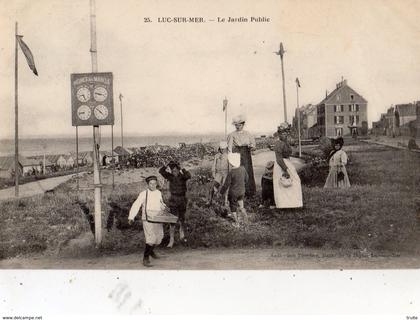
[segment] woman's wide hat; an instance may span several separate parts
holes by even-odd
[[[342,147],[344,145],[344,141],[343,137],[339,136],[340,137],[334,138],[332,140],[332,144],[334,145],[338,144]]]
[[[278,127],[277,130],[278,133],[285,132],[289,132],[291,128],[291,126],[286,122],[281,123]]]
[[[233,117],[232,122],[233,125],[245,123],[246,121],[246,117],[243,115],[240,115]]]

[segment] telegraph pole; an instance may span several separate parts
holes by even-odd
[[[278,52],[275,52],[275,54],[279,55],[281,60],[282,79],[283,95],[284,116],[284,121],[287,122],[287,111],[286,100],[285,85],[284,66],[283,62],[283,58],[285,51],[282,43],[280,43],[280,47]]]
[[[102,215],[101,204],[101,184],[99,162],[99,146],[98,142],[100,137],[99,125],[94,125],[93,128],[93,155],[94,159],[93,163],[94,169],[94,182],[95,210],[95,215],[94,219],[95,223],[95,242],[98,247],[101,244],[102,236],[102,220],[101,213]],[[98,71],[97,60],[96,32],[96,21],[95,4],[95,0],[90,0],[90,16],[91,46],[90,50],[91,54],[92,72],[95,73]]]

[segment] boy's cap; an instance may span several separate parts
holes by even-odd
[[[219,148],[221,149],[225,149],[228,148],[228,145],[226,141],[221,141],[219,144]]]
[[[158,181],[157,177],[155,175],[151,175],[151,176],[146,177],[145,181],[147,182],[145,183],[148,183],[153,180]]]

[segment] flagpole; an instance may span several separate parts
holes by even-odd
[[[225,141],[227,138],[227,100],[226,95],[224,100],[225,112]]]
[[[120,102],[120,106],[121,122],[121,147],[124,148],[123,137],[123,118],[122,103],[122,99],[123,97],[121,93],[120,92],[119,98]]]
[[[19,169],[18,148],[18,43],[17,39],[18,31],[18,22],[15,22],[15,197],[18,198],[19,196]]]
[[[302,157],[301,140],[300,120],[300,116],[299,101],[299,84],[297,79],[296,83],[297,101],[297,111],[298,129],[298,135],[299,151],[299,155],[300,159]]]
[[[101,230],[102,220],[101,213],[102,215],[101,204],[101,184],[99,164],[98,162],[99,160],[99,146],[98,141],[100,133],[99,132],[99,126],[95,125],[93,128],[93,153],[94,159],[93,163],[94,169],[94,182],[95,214],[94,220],[95,222],[95,242],[98,247],[101,243],[102,237]],[[97,60],[96,32],[96,23],[95,4],[95,0],[90,0],[90,6],[91,46],[90,50],[91,54],[92,72],[94,73],[98,71]]]

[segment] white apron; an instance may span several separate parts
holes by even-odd
[[[302,192],[301,186],[301,182],[296,170],[292,163],[289,159],[283,159],[288,169],[288,172],[292,181],[292,185],[288,187],[284,187],[279,180],[283,173],[283,169],[278,165],[277,161],[275,161],[273,171],[273,186],[275,203],[277,208],[296,208],[303,207]]]

